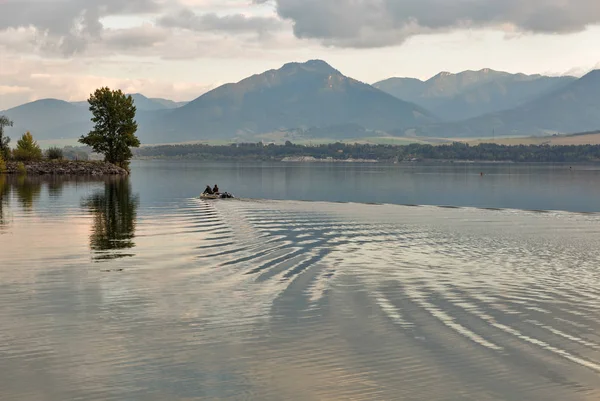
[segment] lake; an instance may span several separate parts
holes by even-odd
[[[0,177],[0,400],[160,400],[241,399],[264,400],[596,400],[600,397],[600,166],[472,164],[420,165],[261,163],[212,163],[158,160],[133,162],[130,179]],[[239,199],[206,201],[197,198],[205,186],[216,184]]]

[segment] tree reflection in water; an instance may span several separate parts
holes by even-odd
[[[19,176],[16,180],[14,187],[17,197],[20,202],[23,209],[29,211],[33,209],[34,202],[35,202],[39,199],[42,189],[42,179],[38,177],[32,178],[24,176]]]
[[[126,178],[112,178],[107,180],[103,191],[99,191],[91,196],[84,199],[83,204],[93,215],[94,219],[90,241],[90,247],[95,253],[93,259],[97,261],[115,259],[135,255],[122,251],[134,248],[135,227],[139,200],[137,196],[132,195],[130,181]]]
[[[10,194],[10,186],[7,179],[5,175],[0,174],[0,228],[7,224],[6,219],[4,207],[6,203],[7,205]]]
[[[25,176],[16,176],[0,175],[0,226],[4,226],[8,224],[6,214],[6,209],[10,210],[9,206],[11,194],[14,194],[21,205],[22,209],[27,212],[31,212],[35,203],[40,197],[42,190],[42,180],[39,178],[32,178]]]

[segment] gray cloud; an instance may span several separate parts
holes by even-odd
[[[117,30],[111,30],[106,32],[103,39],[104,42],[108,47],[119,50],[129,50],[149,47],[165,41],[168,37],[167,32],[163,29],[158,28],[148,25],[134,28]]]
[[[237,33],[246,32],[263,34],[279,30],[283,27],[282,22],[276,18],[262,17],[247,17],[240,14],[221,16],[211,13],[199,15],[188,9],[184,9],[177,13],[161,17],[158,21],[159,25],[170,28],[180,28],[200,32],[224,32]]]
[[[425,33],[442,32],[463,27],[496,27],[509,25],[520,31],[540,33],[570,33],[584,30],[587,26],[600,23],[600,1],[594,0],[275,0],[278,15],[293,22],[295,35],[300,38],[321,39],[325,44],[346,47],[372,47],[396,44],[400,43],[410,36]],[[267,0],[253,0],[258,4]]]
[[[34,27],[40,32],[39,39],[41,47],[52,48],[66,55],[70,55],[84,50],[89,41],[99,37],[104,29],[100,21],[103,16],[113,15],[150,13],[160,10],[162,5],[158,0],[13,0],[4,0],[0,5],[0,30],[12,28],[27,28]]]

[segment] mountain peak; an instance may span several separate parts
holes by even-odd
[[[73,106],[70,103],[63,100],[52,98],[44,98],[40,99],[21,105],[20,105],[8,110],[11,110],[22,108],[49,107],[53,108],[62,107],[69,107]]]
[[[309,67],[318,68],[333,69],[333,67],[326,62],[322,60],[318,59],[314,59],[312,60],[308,60],[308,61],[304,63],[304,65]]]
[[[312,59],[314,60],[309,60],[303,63],[297,62],[292,62],[284,64],[280,71],[296,69],[300,68],[309,71],[315,71],[329,74],[336,73],[340,72],[334,68],[326,62],[322,60],[316,59]]]
[[[417,126],[421,121],[430,122],[436,121],[436,117],[418,106],[403,101],[363,83],[347,77],[322,60],[311,60],[304,62],[288,63],[277,69],[254,75],[236,83],[226,84],[203,95],[169,115],[169,127],[179,139],[188,140],[201,137],[202,139],[244,137],[301,128],[338,126],[342,124],[357,124],[366,129],[383,131]],[[159,136],[165,131],[159,127],[152,127]]]
[[[600,69],[596,69],[591,71],[582,77],[582,79],[588,79],[592,78],[595,79],[600,79]]]

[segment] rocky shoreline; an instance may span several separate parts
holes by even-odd
[[[41,161],[23,162],[27,175],[62,175],[83,176],[128,175],[129,173],[124,169],[103,161],[76,161],[55,160],[51,161]],[[6,169],[5,174],[20,174],[23,172],[19,168],[20,162],[11,162],[6,162]]]

